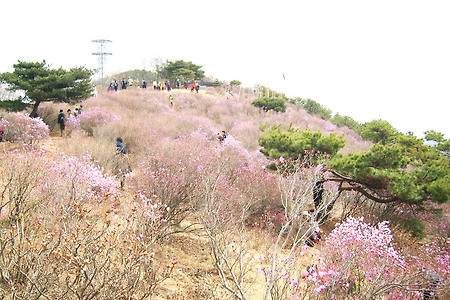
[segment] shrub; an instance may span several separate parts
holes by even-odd
[[[275,98],[264,97],[253,100],[252,105],[261,108],[266,112],[270,110],[273,110],[277,112],[284,112],[286,111],[286,107],[285,100],[283,99]]]
[[[430,267],[431,272],[435,272],[443,281],[448,275],[448,260],[441,250],[436,252],[430,251],[429,254],[435,255],[439,262],[432,267],[424,260],[419,258],[411,259],[405,256],[394,248],[393,238],[387,222],[381,222],[374,226],[364,222],[363,218],[357,219],[349,216],[342,224],[337,224],[335,228],[326,239],[320,253],[321,257],[316,262],[313,268],[308,269],[303,276],[308,282],[304,286],[319,299],[328,299],[332,298],[349,299],[422,299],[422,292],[430,287],[430,279],[423,270],[424,265]],[[441,288],[436,284],[436,289],[432,288],[429,292],[436,292]],[[298,295],[302,294],[300,286],[295,286]],[[439,265],[441,269],[433,268]]]
[[[331,110],[325,107],[319,103],[311,99],[293,98],[295,99],[291,99],[288,101],[294,104],[299,104],[305,108],[307,112],[314,115],[318,115],[321,119],[326,120],[330,120],[331,118]]]
[[[59,113],[59,109],[52,103],[42,103],[38,108],[37,112],[39,116],[43,121],[49,127],[50,131],[53,131],[56,126],[60,124],[57,123],[57,117]],[[61,109],[65,110],[64,109],[69,106],[65,105],[58,105]]]
[[[331,120],[331,122],[339,127],[347,126],[347,127],[356,131],[358,131],[360,124],[352,118],[348,116],[342,116],[338,113],[336,113]]]
[[[387,121],[379,119],[378,120],[374,120],[370,122],[365,123],[359,128],[359,132],[364,139],[372,141],[375,143],[380,143],[384,145],[388,144],[397,134],[397,130]]]
[[[49,129],[47,125],[39,118],[31,118],[26,115],[22,113],[10,113],[4,115],[4,119],[0,119],[0,123],[3,127],[5,140],[15,142],[15,141],[32,144],[36,142],[41,139],[49,138]]]
[[[335,155],[339,149],[345,146],[345,142],[344,138],[333,133],[324,137],[320,131],[301,130],[294,128],[291,124],[287,130],[283,131],[280,129],[280,125],[271,127],[271,128],[260,135],[259,140],[259,144],[263,147],[260,151],[267,156],[277,159],[281,157],[296,159],[304,155],[305,151],[309,151],[326,153],[330,155]]]
[[[110,178],[103,176],[99,169],[95,167],[88,157],[60,157],[29,147],[23,149],[0,154],[2,163],[0,170],[0,216],[2,217],[0,225],[0,268],[2,272],[2,295],[27,299],[92,299],[97,297],[104,299],[130,299],[151,297],[160,282],[169,277],[175,266],[177,261],[171,258],[164,265],[164,258],[160,258],[151,250],[155,245],[156,233],[147,230],[144,234],[139,225],[141,219],[134,205],[121,200],[122,209],[132,212],[127,217],[118,215],[111,200],[118,197],[116,182]]]
[[[137,169],[134,173],[130,185],[134,190],[138,191],[148,199],[155,199],[161,202],[158,213],[161,217],[162,222],[159,223],[160,228],[157,228],[158,231],[168,232],[175,226],[177,226],[186,218],[187,214],[191,209],[194,202],[195,193],[195,189],[199,175],[197,171],[198,164],[195,163],[196,158],[192,157],[187,157],[176,160],[160,155],[155,154],[146,156],[143,161],[139,163]]]
[[[99,127],[97,126],[108,124],[120,120],[120,116],[110,112],[103,110],[99,108],[95,107],[95,108],[88,110],[84,111],[76,117],[70,118],[67,122],[68,127],[76,128],[80,128],[86,132],[90,136],[94,136],[94,128]]]
[[[154,239],[149,235],[141,235],[135,225],[136,218],[132,215],[128,218],[120,217],[111,218],[113,210],[109,209],[102,217],[92,212],[88,204],[74,203],[68,206],[62,205],[55,207],[56,216],[40,215],[38,210],[32,218],[20,219],[19,223],[7,223],[0,228],[0,241],[2,245],[0,252],[0,267],[2,271],[2,292],[4,296],[13,295],[22,299],[37,299],[41,298],[54,299],[142,299],[151,298],[159,284],[170,276],[177,262],[176,259],[171,259],[164,265],[164,259],[153,253]]]

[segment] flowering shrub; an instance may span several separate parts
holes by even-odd
[[[80,157],[60,155],[57,159],[53,160],[47,167],[50,175],[47,184],[52,187],[51,191],[53,195],[58,197],[59,201],[69,201],[68,203],[75,201],[99,201],[103,199],[107,196],[113,199],[118,196],[118,186],[114,178],[109,176],[105,176],[99,168],[95,166],[88,154]],[[46,186],[45,191],[50,192]]]
[[[100,171],[87,156],[81,158],[51,155],[42,150],[27,147],[23,149],[4,153],[0,157],[3,166],[8,166],[0,168],[0,185],[2,214],[8,213],[10,219],[21,219],[32,213],[34,208],[42,206],[46,208],[46,214],[53,215],[52,210],[59,205],[70,205],[74,202],[80,203],[84,202],[101,201],[106,198],[114,200],[118,197],[118,185],[113,178],[105,176]]]
[[[358,219],[350,217],[336,227],[327,238],[321,250],[321,258],[316,262],[315,267],[305,272],[303,276],[306,281],[302,288],[309,287],[311,292],[321,299],[422,299],[422,292],[427,289],[431,292],[435,292],[440,289],[438,285],[430,288],[430,277],[425,276],[422,267],[427,266],[424,259],[413,259],[406,257],[394,248],[392,235],[387,222],[381,222],[375,226],[365,223],[363,218]],[[439,250],[439,255],[426,255],[439,263],[440,269],[436,267],[436,262],[431,269],[433,273],[438,274],[441,281],[448,277],[448,266],[449,258],[448,247],[446,251]],[[296,286],[298,296],[302,293],[301,286]]]
[[[193,158],[189,156],[179,160],[172,160],[169,158],[158,155],[148,155],[145,160],[138,164],[138,170],[131,179],[131,188],[138,191],[147,199],[156,199],[160,204],[157,214],[161,216],[161,222],[157,225],[162,227],[157,230],[165,232],[175,225],[179,225],[183,219],[187,216],[188,211],[192,208],[195,188],[198,179],[197,164],[192,164]]]
[[[100,218],[91,212],[86,204],[73,203],[72,206],[62,206],[58,208],[57,217],[43,217],[38,215],[15,223],[4,224],[0,230],[0,240],[2,244],[0,251],[0,266],[2,270],[3,281],[2,292],[25,299],[39,298],[62,299],[90,299],[94,298],[109,299],[138,299],[150,298],[159,284],[170,276],[178,260],[170,258],[164,266],[164,259],[156,255],[152,250],[154,239],[137,234],[133,219],[113,218],[114,214],[110,209]]]
[[[32,144],[41,139],[49,138],[49,129],[45,123],[39,118],[31,118],[22,113],[11,113],[4,115],[4,119],[0,119],[0,124],[3,128],[4,132],[4,139],[10,141],[15,141]]]
[[[142,232],[134,205],[121,201],[124,210],[133,212],[127,217],[117,215],[111,198],[115,200],[120,196],[117,190],[117,183],[109,177],[104,176],[88,157],[55,156],[38,149],[28,147],[23,149],[0,154],[1,165],[0,170],[0,245],[0,266],[3,281],[2,290],[3,295],[15,295],[23,299],[42,298],[86,299],[97,297],[104,299],[130,299],[134,297],[145,298],[153,294],[158,284],[170,276],[177,262],[175,258],[166,263],[151,250],[155,246],[156,234],[150,231]]]
[[[90,136],[94,136],[94,128],[98,126],[107,124],[115,122],[121,119],[121,117],[115,114],[101,109],[97,107],[89,110],[84,111],[76,117],[71,118],[65,123],[69,128],[76,129],[80,128],[86,132]]]

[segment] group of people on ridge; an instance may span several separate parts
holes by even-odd
[[[63,136],[65,129],[65,122],[69,119],[73,117],[77,117],[82,113],[83,109],[83,105],[80,105],[80,108],[75,108],[75,112],[72,114],[71,108],[67,109],[67,116],[65,115],[63,110],[61,109],[59,113],[57,118],[57,122],[60,126],[61,133],[61,137]]]
[[[147,81],[144,79],[141,80],[140,85],[135,84],[135,81],[131,78],[127,79],[123,78],[120,83],[121,90],[125,90],[129,87],[135,86],[139,86],[140,88],[147,89]],[[152,85],[154,90],[163,90],[170,91],[172,90],[172,86],[169,80],[163,81],[159,81],[153,80]],[[110,93],[117,92],[119,88],[119,84],[115,78],[108,84],[107,92]],[[191,92],[196,91],[198,94],[200,87],[199,82],[192,82],[190,85]],[[180,90],[181,82],[179,79],[176,79],[175,84],[176,88]],[[185,89],[188,89],[188,82],[184,81],[183,85]]]

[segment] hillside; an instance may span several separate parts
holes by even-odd
[[[173,90],[173,108],[169,102],[169,92],[131,88],[114,93],[103,92],[84,101],[82,115],[68,120],[63,138],[56,121],[59,110],[80,107],[54,103],[42,105],[38,112],[50,130],[50,138],[36,140],[30,147],[15,143],[2,143],[2,226],[0,265],[2,271],[1,292],[4,297],[63,299],[329,299],[332,295],[340,299],[422,299],[424,272],[415,272],[423,266],[439,271],[443,285],[438,291],[445,297],[448,287],[448,249],[445,232],[448,228],[448,205],[444,207],[440,219],[432,219],[425,213],[429,227],[441,224],[433,229],[444,233],[439,240],[430,235],[428,240],[419,244],[393,225],[394,244],[389,230],[377,223],[376,211],[388,207],[367,202],[355,193],[346,193],[336,205],[329,221],[321,226],[323,240],[313,248],[304,245],[315,225],[304,212],[314,206],[313,190],[321,171],[306,165],[293,175],[278,176],[264,167],[270,162],[259,150],[260,127],[278,124],[345,136],[346,144],[341,153],[366,151],[373,145],[348,128],[341,128],[308,113],[300,106],[289,104],[285,113],[265,112],[251,105],[254,95],[246,90],[235,90],[232,97],[220,89],[208,88],[197,94],[184,90]],[[337,186],[327,182],[323,198],[327,204],[336,197]],[[347,240],[344,228],[338,233],[330,234],[337,222],[342,222],[356,238]],[[116,137],[121,137],[127,152],[126,160],[116,154]],[[220,143],[216,134],[226,130],[227,138]],[[119,178],[125,178],[125,187],[120,189]],[[337,244],[349,251],[340,253]],[[426,243],[428,252],[421,252]],[[344,221],[349,216],[356,218]]]

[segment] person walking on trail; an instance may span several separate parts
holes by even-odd
[[[64,114],[62,109],[61,109],[57,119],[57,123],[59,123],[61,132],[61,137],[63,137],[63,135],[65,128],[65,120],[66,118]]]
[[[191,83],[190,88],[191,88],[191,92],[193,92],[195,88],[195,84],[193,83]]]
[[[173,100],[174,98],[170,93],[168,99],[169,97],[169,103],[170,107],[174,108],[173,107]]]
[[[127,82],[124,77],[121,82],[121,86],[122,90],[126,89],[127,87]]]
[[[177,78],[176,83],[177,89],[181,88],[180,87],[180,80],[178,79]]]
[[[123,141],[121,137],[118,137],[116,141],[116,154],[117,158],[116,160],[115,171],[114,173],[119,177],[120,181],[120,185],[122,189],[124,188],[125,184],[125,178],[126,174],[131,172],[131,168],[129,162],[126,149],[124,145],[123,146]]]
[[[145,89],[147,88],[147,84],[145,79],[142,79],[142,88]]]
[[[435,293],[437,289],[440,282],[440,280],[439,276],[424,268],[423,268],[421,272],[425,283],[425,287],[422,291],[423,296],[423,300],[426,300],[435,299]]]
[[[321,239],[321,231],[318,222],[314,220],[314,218],[313,214],[309,211],[304,211],[302,214],[305,223],[303,224],[306,226],[307,230],[305,244],[310,247],[314,247],[314,245],[318,243]]]
[[[3,137],[4,133],[2,125],[0,123],[0,142],[3,142]]]

